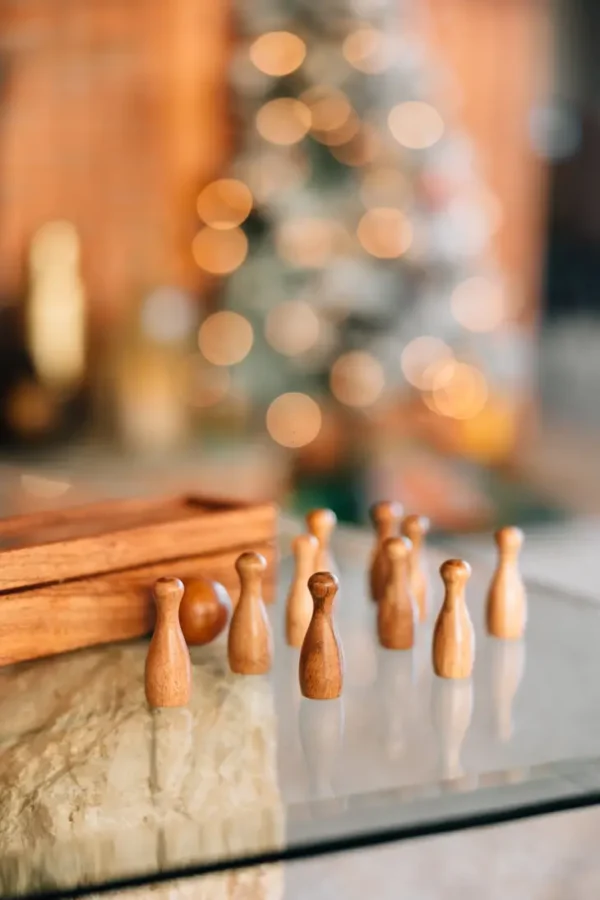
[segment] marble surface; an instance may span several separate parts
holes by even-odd
[[[428,550],[432,610],[412,653],[396,653],[380,649],[374,635],[374,608],[366,596],[365,567],[371,540],[358,531],[341,533],[335,548],[342,588],[335,609],[347,661],[344,697],[332,703],[312,703],[300,697],[297,676],[298,653],[283,641],[283,602],[289,579],[288,533],[284,534],[279,601],[270,611],[276,644],[274,671],[267,678],[242,678],[228,672],[224,640],[193,651],[194,691],[189,709],[149,712],[143,698],[144,641],[95,649],[0,670],[0,893],[4,896],[98,884],[235,860],[287,848],[310,852],[311,847],[420,825],[429,826],[452,818],[465,822],[473,814],[580,796],[599,787],[600,693],[596,659],[600,636],[600,608],[535,584],[529,586],[530,620],[526,642],[506,645],[483,635],[483,603],[491,570],[488,562],[475,563],[467,598],[477,631],[477,659],[472,683],[447,683],[433,677],[429,658],[432,626],[442,595],[437,571],[443,552]],[[294,896],[295,863],[215,876],[211,896]],[[197,879],[155,888],[169,896],[200,895],[212,883]],[[471,714],[454,722],[448,711],[467,708]],[[362,852],[348,855],[357,867]],[[410,852],[398,844],[398,860]]]

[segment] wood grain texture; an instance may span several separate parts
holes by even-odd
[[[519,569],[518,556],[522,546],[524,537],[521,529],[514,527],[506,527],[496,531],[495,538],[498,550],[498,560],[488,593],[486,607],[486,626],[489,634],[500,639],[515,640],[522,638],[525,632],[527,617],[527,606],[526,593]]]
[[[403,511],[402,505],[394,501],[384,501],[373,504],[370,510],[370,515],[376,536],[375,544],[372,552],[369,576],[369,586],[371,598],[375,603],[380,600],[384,592],[389,574],[389,558],[384,546],[387,539],[394,537],[397,533],[398,523]]]
[[[410,541],[404,537],[391,537],[386,540],[384,547],[389,563],[388,579],[383,594],[379,600],[377,608],[377,631],[381,646],[393,650],[409,650],[414,646],[418,619],[418,608],[410,587],[408,577],[408,561],[412,548]]]
[[[0,524],[0,544],[18,544],[0,553],[0,592],[88,576],[211,552],[232,547],[247,547],[273,539],[276,529],[276,509],[272,504],[235,505],[192,497],[182,497],[151,501],[143,500],[117,501],[31,518],[29,532],[27,518],[10,519]],[[69,534],[67,539],[53,540],[56,534]],[[42,541],[31,547],[31,534]]]
[[[262,581],[268,564],[261,554],[254,552],[245,552],[236,560],[236,568],[240,581],[240,591],[239,600],[232,618],[228,636],[228,657],[231,670],[235,673],[245,675],[258,675],[265,674],[270,670],[273,659],[273,641],[270,623],[266,613],[262,595]]]
[[[152,584],[164,575],[174,575],[184,580],[201,576],[218,581],[226,587],[234,604],[238,600],[239,586],[234,567],[240,548],[229,551],[189,557],[106,575],[8,594],[0,597],[0,665],[49,656],[89,646],[131,639],[149,634],[154,625],[154,607],[151,594]],[[268,562],[262,591],[266,603],[275,599],[276,551],[272,542],[253,545]]]
[[[156,606],[156,622],[154,632],[148,650],[145,666],[145,692],[147,701],[150,707],[157,708],[186,706],[190,699],[192,681],[190,655],[179,621],[179,609],[184,592],[184,586],[180,579],[171,577],[157,579],[153,592]]]
[[[462,679],[470,677],[473,669],[475,649],[475,638],[473,626],[465,601],[465,585],[471,573],[470,565],[462,560],[452,559],[443,563],[440,569],[440,573],[445,586],[445,597],[434,628],[432,651],[433,670],[439,677],[451,679]]]
[[[302,646],[299,664],[299,677],[301,691],[304,697],[315,700],[332,700],[340,696],[342,692],[344,671],[344,660],[341,642],[337,634],[333,618],[333,607],[338,588],[338,581],[335,575],[328,572],[318,572],[311,576],[308,584],[313,600],[314,608],[313,615]]]

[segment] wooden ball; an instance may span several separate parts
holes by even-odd
[[[221,583],[204,578],[185,580],[185,592],[180,605],[179,613],[180,625],[186,641],[190,645],[203,645],[211,642],[224,630],[230,618],[232,605],[227,591]]]

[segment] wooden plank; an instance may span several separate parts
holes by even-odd
[[[155,518],[158,507],[149,507],[142,501],[140,526],[118,528],[118,510],[122,508],[125,519],[131,513],[131,501],[126,501],[121,507],[115,502],[109,527],[102,533],[34,545],[8,549],[0,554],[0,592],[100,574],[176,559],[221,551],[234,547],[250,547],[274,538],[276,530],[276,508],[271,504],[208,508],[202,506],[211,503],[201,498],[182,498],[179,512],[174,504],[172,520],[143,523],[144,513],[150,519]],[[21,530],[24,523],[8,520],[7,533],[14,533],[18,526]],[[75,515],[76,524],[86,520],[84,508],[79,508]],[[94,521],[94,505],[87,508],[87,520]],[[189,503],[198,507],[198,514],[191,514]],[[68,524],[68,514],[63,521]]]
[[[169,574],[183,579],[204,576],[219,581],[229,590],[233,603],[237,602],[239,590],[235,561],[242,550],[250,548],[264,554],[268,564],[264,584],[265,602],[273,602],[275,595],[276,569],[276,549],[272,543],[254,543],[229,551],[160,563],[128,571],[9,594],[0,598],[0,666],[57,654],[89,646],[126,640],[146,635],[153,629],[154,607],[150,588],[157,578]]]

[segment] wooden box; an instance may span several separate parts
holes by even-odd
[[[276,507],[270,504],[252,505],[235,504],[191,496],[170,498],[111,501],[56,512],[12,518],[0,522],[0,665],[61,653],[78,648],[143,636],[152,630],[154,614],[151,586],[158,577],[170,574],[184,579],[202,575],[218,580],[226,586],[235,604],[239,590],[234,564],[239,553],[250,548],[265,555],[268,565],[264,586],[267,603],[274,599]]]

